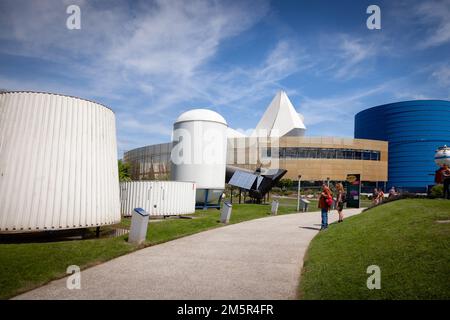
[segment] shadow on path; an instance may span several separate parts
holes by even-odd
[[[300,226],[299,228],[307,229],[311,230],[315,230],[320,231],[320,228],[310,227]]]

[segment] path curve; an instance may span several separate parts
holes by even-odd
[[[46,285],[18,296],[13,299],[295,299],[297,291],[304,255],[311,240],[317,233],[320,226],[320,212],[300,213],[256,219],[203,232],[137,251],[114,259],[81,272],[81,290],[70,290],[66,288],[66,278],[53,281]],[[361,209],[345,209],[346,217],[360,213]],[[330,222],[337,221],[337,215],[334,211],[330,216]]]

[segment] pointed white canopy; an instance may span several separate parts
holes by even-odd
[[[301,114],[297,113],[285,91],[279,91],[275,96],[256,127],[253,135],[260,136],[264,135],[272,137],[291,136],[303,136],[306,128],[303,122],[303,117]]]

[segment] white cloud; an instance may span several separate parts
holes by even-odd
[[[255,23],[266,11],[265,5],[259,6],[249,14],[247,5],[237,6],[232,3],[224,3],[196,0],[187,2],[181,1],[175,1],[159,0],[149,9],[145,15],[141,15],[128,25],[128,34],[115,41],[116,45],[109,51],[108,58],[116,62],[120,62],[140,73],[170,75],[174,77],[188,77],[200,66],[215,54],[220,43],[224,39],[236,35]]]
[[[203,0],[181,1],[174,0],[138,1],[131,6],[125,1],[109,1],[99,2],[75,0],[71,1],[43,0],[33,2],[5,0],[0,3],[0,52],[55,62],[65,67],[66,79],[73,75],[74,87],[48,81],[39,85],[39,80],[14,83],[6,78],[2,83],[9,88],[27,85],[35,90],[54,91],[90,98],[116,99],[127,107],[126,113],[135,114],[135,118],[128,117],[122,112],[117,113],[119,136],[139,132],[163,136],[170,130],[170,120],[180,103],[194,99],[209,97],[208,101],[214,101],[210,84],[213,79],[227,73],[226,69],[215,74],[209,71],[208,63],[216,54],[224,40],[239,34],[255,25],[270,10],[267,1],[260,1],[257,6],[251,1],[229,1],[223,2]],[[81,9],[81,30],[68,30],[65,25],[67,17],[66,8],[68,4],[78,4]],[[119,102],[115,109],[124,110]],[[151,114],[144,114],[143,110],[152,110]],[[276,71],[267,70],[268,76]]]
[[[346,34],[341,34],[337,35],[334,35],[334,39],[328,39],[329,50],[326,59],[334,61],[327,71],[333,72],[334,78],[342,80],[348,80],[365,73],[370,68],[370,64],[373,59],[376,58],[383,48],[380,44],[381,40],[377,39],[379,41],[368,41],[364,39]]]
[[[446,88],[450,87],[450,65],[440,65],[442,66],[438,66],[436,70],[432,73],[432,77],[437,80],[439,85]]]
[[[428,38],[420,44],[421,49],[441,45],[450,42],[450,0],[442,0],[440,1],[431,1],[423,2],[415,8],[415,14],[418,18],[420,22],[426,26],[428,33]]]
[[[175,104],[191,99],[199,98],[217,108],[226,107],[236,111],[254,113],[254,109],[244,110],[255,102],[274,94],[274,88],[282,87],[279,82],[293,74],[310,67],[307,55],[290,41],[283,39],[278,42],[266,56],[262,62],[251,67],[238,67],[217,71],[201,68],[188,79],[183,79],[172,82],[164,89],[165,95],[147,107],[145,113],[150,114],[157,114]]]
[[[327,98],[311,98],[304,95],[300,104],[301,108],[299,109],[304,116],[305,124],[308,128],[312,125],[334,123],[352,122],[355,112],[366,106],[365,106],[363,101],[364,99],[380,93],[386,90],[386,85],[380,85],[372,88],[367,88],[363,90],[359,89],[355,91],[345,94]]]

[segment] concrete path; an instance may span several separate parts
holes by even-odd
[[[317,233],[320,226],[320,212],[284,215],[253,220],[208,231],[140,250],[85,270],[81,272],[81,290],[70,290],[66,288],[66,278],[54,281],[44,286],[16,297],[14,299],[295,299],[304,255],[311,240]],[[362,209],[350,209],[345,211],[347,217],[359,213]],[[329,216],[331,222],[338,220],[335,210]]]

